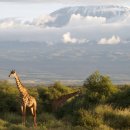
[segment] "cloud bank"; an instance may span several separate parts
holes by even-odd
[[[115,36],[113,35],[112,37],[107,39],[108,38],[103,38],[99,40],[98,44],[109,45],[113,45],[118,44],[122,41],[121,40],[119,36]]]
[[[4,18],[6,19],[1,19],[0,22],[0,28],[2,29],[13,28],[20,25],[23,25],[25,23],[22,23],[22,21],[18,19],[14,18]]]
[[[23,27],[30,27],[28,26],[33,27],[31,26],[39,27],[43,27],[41,28],[46,27],[48,26],[46,25],[47,23],[55,21],[55,17],[53,17],[49,15],[42,15],[37,18],[34,18],[34,19],[30,21],[26,20],[24,20],[17,18],[9,18],[1,19],[0,22],[0,29],[16,28]]]
[[[101,24],[106,22],[106,18],[104,17],[90,16],[88,16],[84,17],[86,16],[82,16],[79,14],[72,14],[71,19],[70,17],[70,22],[74,22],[75,21],[79,22],[84,21],[85,23],[92,24]]]
[[[97,25],[106,23],[106,18],[104,17],[90,16],[85,16],[87,17],[82,16],[79,14],[72,14],[70,20],[68,24],[68,26],[69,26],[73,27],[71,26],[77,27],[91,25]]]

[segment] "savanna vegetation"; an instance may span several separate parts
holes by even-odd
[[[53,85],[47,86],[42,85],[33,87],[27,87],[30,94],[36,97],[38,103],[37,118],[38,128],[33,128],[33,121],[31,114],[29,110],[27,112],[26,126],[22,126],[21,122],[20,99],[18,90],[16,86],[11,84],[6,81],[0,81],[0,130],[58,130],[130,130],[130,108],[129,110],[130,102],[130,85],[125,85],[115,86],[112,82],[109,76],[103,75],[96,71],[87,78],[82,86],[70,87],[72,86],[66,86],[59,82],[54,83]],[[55,111],[53,111],[52,102],[57,99],[64,95],[72,93],[80,90],[80,94],[67,100],[62,107],[60,107]]]

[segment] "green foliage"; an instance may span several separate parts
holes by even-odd
[[[20,108],[19,97],[19,93],[17,88],[11,84],[5,81],[0,82],[0,130],[114,130],[118,129],[125,130],[130,130],[130,113],[129,109],[130,99],[130,85],[120,86],[118,90],[112,83],[109,77],[102,75],[98,72],[95,72],[86,79],[84,83],[84,87],[81,87],[81,94],[72,99],[67,101],[67,102],[63,107],[59,109],[57,113],[51,112],[51,104],[52,100],[56,99],[63,95],[71,93],[76,91],[80,88],[68,87],[58,82],[57,82],[50,86],[46,86],[28,87],[29,93],[37,99],[38,108],[37,115],[37,119],[38,127],[33,129],[33,118],[30,113],[27,116],[26,128],[21,125],[21,114],[19,114]],[[124,108],[126,109],[119,109]]]
[[[78,125],[83,126],[89,129],[92,129],[99,126],[100,124],[100,120],[94,115],[93,114],[93,113],[86,111],[88,110],[83,109],[79,109],[79,110],[76,115],[75,119],[75,123]]]
[[[117,93],[116,93],[113,95],[111,97],[108,101],[108,103],[109,103],[115,107],[122,108],[126,108],[130,106],[130,87],[126,86],[128,87],[124,86],[126,87],[124,88],[120,91]]]
[[[105,101],[109,96],[117,91],[113,84],[112,83],[109,77],[107,76],[102,75],[97,71],[92,74],[85,80],[84,85],[87,90],[86,91],[87,101],[88,99],[91,103],[92,102],[96,103]]]
[[[1,80],[0,85],[0,111],[3,112],[7,111],[11,111],[13,112],[18,111],[19,104],[18,106],[19,103],[19,101],[18,90],[15,88],[17,87],[12,86],[12,85],[5,81],[2,82]]]
[[[117,129],[126,130],[130,129],[130,113],[129,109],[119,110],[121,109],[113,109],[113,107],[112,106],[104,105],[100,105],[95,108],[95,112],[104,123],[105,124],[110,127],[114,129],[114,130]]]
[[[14,123],[21,123],[21,115],[15,114],[17,113],[13,113],[9,112],[11,113],[7,112],[5,114],[4,112],[1,116],[1,118],[7,121],[7,122]]]
[[[130,127],[130,115],[124,115],[126,116],[122,115],[112,112],[108,112],[104,114],[104,120],[105,120],[107,124],[116,129],[121,129],[119,128],[126,129],[126,128],[129,129]]]
[[[55,82],[57,83],[53,83],[55,84],[49,87],[40,87],[38,90],[39,96],[41,100],[42,98],[43,109],[46,111],[51,111],[52,109],[51,104],[53,100],[57,99],[63,95],[65,95],[73,92],[76,90],[73,88],[71,88],[64,85],[59,82]]]
[[[10,130],[27,130],[25,129],[27,128],[22,125],[17,125],[13,124],[15,125],[11,125],[9,129]]]
[[[58,118],[63,118],[68,116],[69,115],[71,115],[73,117],[75,115],[75,111],[77,111],[81,108],[84,108],[86,100],[85,102],[85,100],[84,96],[78,96],[74,98],[67,102],[63,107],[58,110],[56,114]],[[66,120],[70,120],[71,123],[73,119],[72,120],[70,116],[68,117],[70,118]]]
[[[0,130],[6,130],[7,121],[5,121],[1,119],[0,120]]]

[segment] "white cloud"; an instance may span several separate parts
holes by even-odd
[[[36,25],[37,26],[46,26],[44,25],[50,22],[54,22],[56,18],[49,15],[42,15],[37,18],[33,20],[32,24]]]
[[[97,25],[106,23],[106,18],[104,17],[90,16],[85,16],[87,17],[82,16],[79,14],[72,14],[72,15],[69,22],[67,26],[69,26],[73,27],[71,26],[78,27],[90,25]]]
[[[63,39],[64,43],[76,43],[77,41],[77,39],[76,38],[72,38],[70,32],[66,32],[68,33],[63,34]]]
[[[4,29],[5,28],[10,28],[14,26],[14,21],[9,21],[11,22],[4,22],[0,23],[0,28]]]
[[[22,23],[18,20],[14,18],[8,18],[0,20],[0,28],[2,29],[11,28],[18,25],[19,24],[20,24]]]
[[[32,21],[24,20],[17,18],[9,18],[1,19],[0,22],[0,28],[2,29],[13,28],[26,27],[33,26],[38,27],[42,26],[43,27],[48,27],[46,25],[47,23],[55,21],[55,17],[53,17],[49,15],[42,15],[37,18],[34,18]]]
[[[0,29],[9,29],[7,28],[11,29],[16,28],[22,28],[20,27],[24,28],[25,27],[26,28],[32,25],[29,23],[31,22],[27,21],[17,18],[6,18],[4,19],[0,19]]]
[[[109,45],[119,44],[121,41],[120,37],[119,36],[115,36],[113,35],[112,37],[107,39],[108,38],[103,38],[99,40],[98,44]]]
[[[72,37],[70,32],[66,32],[68,33],[63,34],[62,38],[63,36],[63,42],[66,44],[82,44],[86,42],[88,42],[88,40],[84,39],[79,39]]]

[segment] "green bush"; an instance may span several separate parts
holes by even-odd
[[[8,123],[8,122],[1,119],[0,120],[0,130],[6,130],[6,126]]]
[[[52,107],[51,105],[53,100],[57,99],[63,95],[65,95],[73,92],[76,90],[73,88],[71,88],[64,85],[59,82],[55,82],[57,83],[53,83],[55,84],[49,87],[42,87],[38,88],[39,97],[42,101],[43,106],[43,110],[46,111],[50,112],[52,111]]]
[[[18,112],[19,110],[19,97],[17,88],[8,83],[9,82],[4,81],[2,82],[1,80],[0,85],[0,112],[9,112],[7,111],[14,112]]]
[[[126,87],[126,88],[118,92],[111,96],[112,97],[108,100],[108,104],[109,103],[115,107],[116,108],[126,108],[130,106],[130,87]]]
[[[37,121],[38,127],[36,128],[33,127],[33,118],[27,110],[27,118],[26,127],[21,125],[21,114],[19,114],[20,110],[19,93],[17,87],[12,85],[5,81],[0,82],[0,130],[114,130],[118,129],[125,130],[130,130],[130,113],[129,108],[130,100],[130,87],[125,85],[117,89],[112,83],[109,77],[102,75],[98,72],[95,72],[86,79],[84,83],[84,87],[83,87],[80,95],[67,101],[65,105],[56,112],[52,113],[51,108],[51,102],[56,99],[63,95],[71,93],[77,91],[78,88],[74,88],[68,87],[64,85],[59,82],[57,82],[50,86],[45,87],[47,86],[27,87],[29,93],[35,97],[36,97],[38,106],[37,115]],[[48,113],[44,112],[48,110]]]
[[[107,124],[112,127],[116,129],[124,129],[122,130],[126,129],[130,129],[130,115],[123,115],[112,112],[108,112],[104,114],[104,119]]]
[[[87,101],[88,99],[90,103],[91,102],[95,104],[97,103],[106,101],[107,98],[117,91],[117,89],[112,83],[112,82],[108,76],[101,75],[97,70],[96,72],[95,72],[88,77],[84,82],[84,86],[87,90],[86,91],[86,95]]]
[[[99,117],[102,121],[102,124],[104,124],[114,129],[115,130],[115,129],[128,130],[130,127],[130,113],[129,109],[119,110],[121,109],[113,109],[113,107],[112,106],[104,105],[100,105],[95,108],[95,112],[98,116],[98,119]]]
[[[21,125],[16,125],[14,124],[10,126],[8,130],[27,130],[27,128],[25,126]]]
[[[18,124],[22,122],[22,116],[15,113],[11,113],[7,112],[5,114],[4,112],[1,116],[1,118],[9,122],[10,123]]]
[[[74,123],[77,125],[84,126],[84,127],[92,129],[92,128],[99,127],[100,123],[100,120],[95,116],[97,115],[92,114],[94,113],[88,112],[88,111],[84,109],[80,109],[76,114],[75,121]]]

